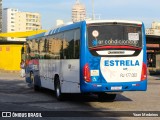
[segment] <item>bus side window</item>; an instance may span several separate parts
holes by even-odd
[[[33,46],[34,45],[33,53],[34,51],[34,58],[38,59],[39,57],[38,47],[39,39],[35,39]]]
[[[72,30],[70,31],[65,32],[65,35],[63,43],[64,55],[65,57],[66,55],[66,59],[73,59],[74,57],[74,31]]]
[[[64,33],[61,33],[57,34],[55,38],[56,40],[56,49],[57,47],[56,52],[60,59],[65,59],[64,50],[64,43],[65,45],[64,38]]]
[[[44,59],[50,59],[49,52],[49,40],[46,36],[44,43]]]
[[[75,30],[74,37],[74,59],[79,59],[80,57],[80,29],[76,29],[78,30]]]
[[[39,44],[39,57],[40,59],[44,59],[45,51],[44,49],[45,45],[44,47],[45,43],[45,38],[41,38],[43,39],[40,39]]]

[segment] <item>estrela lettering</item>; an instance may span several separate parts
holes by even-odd
[[[138,60],[134,61],[130,60],[105,60],[104,63],[105,66],[140,66],[139,61]]]

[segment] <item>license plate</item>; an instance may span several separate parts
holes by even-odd
[[[122,90],[122,86],[113,86],[115,87],[111,87],[111,90]]]

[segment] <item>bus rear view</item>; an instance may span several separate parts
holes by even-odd
[[[83,81],[81,81],[82,86],[81,87],[81,91],[86,92],[93,92],[97,93],[101,97],[107,97],[112,100],[116,97],[116,92],[131,91],[145,91],[147,88],[147,71],[146,40],[144,26],[143,22],[127,21],[103,21],[101,22],[90,22],[86,23],[86,33],[87,33],[85,45],[86,49],[82,50],[83,55],[87,56],[81,64],[83,68]],[[104,93],[108,93],[105,96]]]

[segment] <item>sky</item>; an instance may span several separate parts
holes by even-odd
[[[95,15],[97,18],[110,20],[114,19],[127,20],[134,20],[143,21],[145,25],[146,29],[151,27],[151,23],[154,21],[160,22],[160,0],[93,0],[94,2],[94,9]],[[41,14],[41,18],[42,28],[45,29],[49,29],[55,26],[56,24],[56,20],[59,19],[63,20],[66,23],[71,21],[71,12],[72,8],[76,1],[77,0],[3,0],[3,8],[16,8],[20,10],[18,11],[29,12],[37,12]],[[87,16],[91,16],[92,14],[92,0],[80,0],[80,4],[81,3],[85,4]]]

